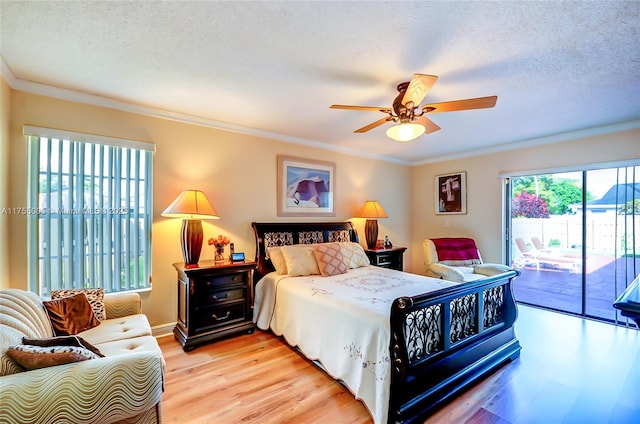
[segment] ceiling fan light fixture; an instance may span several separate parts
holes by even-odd
[[[408,142],[413,140],[425,133],[425,128],[423,125],[412,123],[401,123],[391,127],[386,131],[387,136],[396,141],[403,142]]]

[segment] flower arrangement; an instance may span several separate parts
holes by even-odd
[[[216,250],[214,260],[214,262],[224,262],[224,249],[226,245],[230,243],[230,239],[226,236],[218,235],[217,239],[212,237],[208,239],[208,245],[213,245]]]

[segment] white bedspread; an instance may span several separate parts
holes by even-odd
[[[390,362],[389,351],[390,337],[389,314],[393,300],[406,294],[410,296],[456,285],[451,282],[373,266],[368,266],[350,270],[347,274],[325,277],[317,275],[302,277],[289,277],[271,273],[260,280],[256,286],[254,320],[259,328],[264,330],[271,329],[277,336],[283,336],[290,345],[297,346],[310,360],[318,360],[331,376],[344,382],[357,399],[361,399],[369,410],[376,424],[386,423],[388,414],[390,379]]]

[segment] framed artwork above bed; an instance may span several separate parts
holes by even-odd
[[[467,197],[466,186],[466,172],[459,172],[455,173],[435,176],[435,214],[466,214],[467,210],[466,197]]]
[[[334,206],[335,188],[335,163],[322,161],[279,155],[278,159],[277,180],[277,216],[324,216],[331,217],[335,216]]]

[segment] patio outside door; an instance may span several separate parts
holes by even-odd
[[[608,321],[628,323],[611,305],[640,272],[640,167],[627,167],[511,177],[507,183],[508,215],[507,232],[510,236],[507,251],[509,262],[523,272],[514,282],[515,298],[520,302]]]

